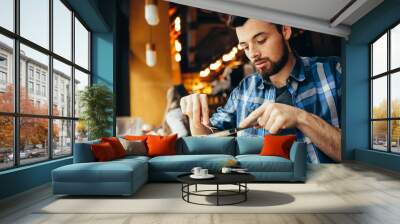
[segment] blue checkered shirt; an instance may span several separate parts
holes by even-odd
[[[331,125],[339,128],[340,121],[341,95],[341,70],[340,59],[336,57],[331,57],[321,58],[315,57],[311,58],[307,57],[297,57],[295,65],[289,77],[287,84],[288,89],[292,97],[293,105],[310,113],[317,115]],[[276,88],[268,81],[264,79],[261,75],[257,73],[244,78],[241,82],[232,92],[227,102],[223,107],[219,107],[210,119],[211,125],[215,128],[223,130],[238,127],[241,121],[245,119],[250,113],[267,101],[275,102],[276,96]],[[313,144],[300,130],[296,129],[296,133],[297,141],[307,142],[308,161],[312,163],[332,162],[332,160]],[[269,133],[264,129],[249,128],[239,132],[237,136],[263,136]]]

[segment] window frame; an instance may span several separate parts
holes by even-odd
[[[92,45],[91,41],[92,35],[92,31],[79,15],[73,9],[65,0],[59,0],[67,9],[71,11],[71,16],[70,20],[71,24],[71,59],[67,59],[53,51],[53,33],[54,31],[53,26],[54,22],[53,13],[53,0],[48,0],[49,6],[49,45],[48,49],[27,39],[20,35],[20,0],[13,0],[14,19],[14,30],[12,31],[0,26],[0,35],[13,39],[13,58],[12,69],[14,81],[14,108],[13,112],[0,112],[0,116],[11,116],[13,120],[13,149],[14,157],[13,166],[10,167],[0,168],[0,172],[21,167],[45,162],[51,160],[73,156],[75,139],[75,130],[76,122],[80,118],[75,116],[75,108],[72,106],[70,116],[53,115],[53,108],[54,104],[53,99],[53,58],[71,67],[71,92],[72,94],[71,105],[74,105],[76,96],[74,85],[75,79],[75,68],[89,76],[89,81],[88,86],[92,85],[92,66],[91,55]],[[20,45],[22,44],[48,56],[48,81],[46,85],[46,94],[48,98],[48,111],[46,115],[21,113],[20,110],[20,53]],[[47,157],[40,161],[31,163],[21,164],[20,157],[19,143],[20,139],[20,118],[46,118],[48,123],[47,149],[48,153]],[[71,121],[71,154],[60,156],[53,156],[53,121],[60,120]],[[75,18],[81,23],[88,32],[88,70],[75,63]],[[34,87],[36,83],[36,69],[33,69],[33,80]],[[30,75],[27,71],[26,78],[27,83],[30,79]],[[42,83],[40,71],[38,83]],[[41,94],[37,96],[43,96]]]
[[[369,108],[369,148],[370,150],[382,152],[394,154],[400,154],[400,152],[392,152],[392,121],[399,121],[400,117],[392,117],[392,110],[391,106],[392,102],[391,95],[391,83],[392,75],[394,75],[400,71],[400,67],[391,69],[391,30],[397,26],[400,26],[400,20],[394,23],[386,29],[370,42],[368,43],[369,51]],[[386,118],[373,118],[373,82],[374,80],[382,77],[386,77],[387,95],[387,103],[386,107],[387,113]],[[373,44],[383,36],[383,35],[387,34],[387,64],[386,71],[382,73],[374,75],[373,72]],[[387,121],[386,127],[387,125],[386,151],[380,150],[374,148],[373,123],[377,121]]]

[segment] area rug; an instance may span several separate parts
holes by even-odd
[[[290,184],[274,183],[272,184],[258,183],[248,185],[249,189],[247,201],[236,205],[216,206],[208,206],[192,204],[183,201],[181,195],[181,185],[176,183],[152,183],[144,185],[135,195],[129,197],[86,197],[68,196],[56,197],[55,200],[39,208],[35,213],[78,214],[95,214],[156,213],[360,213],[360,205],[346,201],[333,193],[316,184]],[[216,203],[215,196],[199,197],[201,196],[193,196],[190,198],[193,202],[211,204]],[[197,190],[212,190],[216,186],[210,185],[201,185]],[[230,197],[224,197],[222,203],[228,203],[241,198]],[[230,189],[234,186],[223,188]]]

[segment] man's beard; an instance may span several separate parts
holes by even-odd
[[[258,61],[268,61],[268,62],[270,65],[268,69],[267,65],[262,68],[258,69],[257,69],[259,73],[260,74],[265,78],[267,78],[274,75],[280,71],[285,66],[288,61],[289,57],[289,51],[287,46],[283,40],[282,41],[283,47],[284,47],[283,51],[283,55],[275,62],[273,61],[269,58],[262,58],[255,61],[253,62],[255,63]]]

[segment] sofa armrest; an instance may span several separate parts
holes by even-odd
[[[294,169],[293,173],[293,177],[295,181],[305,181],[306,179],[307,165],[307,156],[306,143],[302,142],[294,142],[291,148],[290,153],[290,159],[293,163]]]
[[[100,143],[99,139],[94,141],[84,142],[80,143],[76,143],[74,144],[73,163],[78,163],[95,162],[96,160],[91,150],[91,145],[94,144]]]

